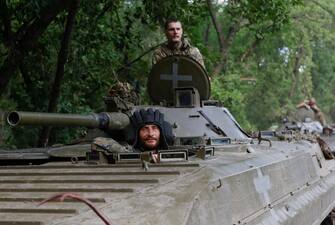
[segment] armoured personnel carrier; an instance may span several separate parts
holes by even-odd
[[[5,152],[0,155],[3,163],[13,159],[12,163],[30,162],[30,165],[13,165],[0,167],[0,224],[59,225],[87,225],[110,224],[121,225],[132,224],[189,225],[206,224],[235,225],[239,224],[254,225],[320,225],[335,206],[335,159],[326,159],[317,140],[311,135],[293,135],[288,139],[281,141],[266,139],[260,134],[256,140],[248,136],[227,109],[220,102],[209,100],[210,92],[210,83],[205,70],[196,62],[184,56],[173,56],[164,59],[154,66],[148,79],[148,87],[149,95],[154,105],[148,106],[134,106],[125,111],[90,115],[86,116],[17,112],[8,113],[8,121],[11,126],[32,124],[37,125],[81,125],[100,128],[120,143],[124,141],[133,144],[135,135],[130,121],[136,110],[152,108],[161,112],[172,130],[172,138],[167,149],[161,149],[158,153],[159,163],[150,163],[146,160],[147,152],[119,151],[120,145],[116,144],[114,149],[95,148],[70,145],[70,149],[56,148],[37,150],[35,156],[26,151],[18,151],[14,154]],[[56,194],[74,192],[74,199],[83,198],[89,201],[105,216],[102,221],[89,207],[73,199],[66,199],[62,202],[50,201],[40,206],[36,204]],[[77,147],[77,154],[72,153]],[[79,160],[84,156],[86,160]]]

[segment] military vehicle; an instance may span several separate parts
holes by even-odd
[[[323,127],[318,119],[312,109],[307,106],[301,106],[303,107],[299,107],[295,110],[289,115],[283,119],[282,124],[279,128],[278,130],[299,130],[300,132],[307,133],[315,133],[322,134],[323,132]]]
[[[295,135],[294,131],[287,131],[289,139],[277,140],[275,132],[266,135],[274,138],[264,138],[261,133],[255,138],[250,137],[239,125],[227,108],[217,101],[210,100],[210,83],[206,71],[196,62],[184,56],[170,56],[162,60],[153,67],[148,80],[148,91],[153,104],[149,106],[134,105],[127,110],[85,116],[20,112],[12,112],[8,114],[8,121],[12,126],[23,125],[56,125],[65,126],[76,125],[100,128],[119,143],[126,142],[131,145],[135,139],[130,119],[136,110],[152,108],[164,114],[165,119],[172,127],[173,141],[168,148],[158,151],[159,163],[149,163],[146,158],[147,152],[122,152],[116,144],[116,150],[99,148],[92,149],[88,146],[78,145],[68,146],[67,151],[60,147],[33,151],[26,150],[13,153],[8,152],[0,153],[1,163],[25,164],[29,165],[7,165],[0,167],[0,224],[90,225],[107,224],[124,225],[128,224],[183,225],[211,224],[230,225],[318,225],[330,222],[328,216],[335,206],[335,159],[325,159],[322,148],[314,136],[307,134]],[[48,201],[37,207],[37,203],[58,194],[70,192],[72,197],[63,201]],[[101,220],[89,207],[77,200],[83,198],[90,201],[104,216]]]

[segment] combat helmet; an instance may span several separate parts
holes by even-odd
[[[139,138],[139,132],[142,127],[148,124],[153,124],[157,126],[160,130],[160,140],[159,144],[158,149],[168,149],[168,145],[171,145],[173,141],[172,128],[171,124],[164,120],[164,114],[159,111],[160,110],[155,110],[151,108],[146,109],[148,110],[143,109],[135,111],[131,117],[131,122],[135,132],[134,137],[135,135],[133,147],[137,149],[141,150],[141,142]]]

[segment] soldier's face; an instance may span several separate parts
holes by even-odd
[[[139,136],[140,140],[142,143],[144,148],[150,150],[154,150],[158,147],[160,139],[160,131],[159,127],[153,124],[149,124],[142,127],[139,132]]]
[[[173,22],[169,23],[167,28],[165,32],[168,42],[173,42],[175,43],[180,42],[183,34],[183,31],[182,26],[180,22]]]

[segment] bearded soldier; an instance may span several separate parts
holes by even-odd
[[[133,142],[132,146],[125,143],[121,144],[115,140],[111,138],[101,137],[95,138],[92,144],[92,150],[104,149],[105,150],[116,153],[119,152],[147,152],[153,162],[157,162],[157,154],[159,150],[167,150],[170,143],[171,145],[173,141],[172,126],[168,122],[164,120],[164,114],[159,111],[159,110],[151,108],[146,109],[136,110],[130,118],[133,130]]]

